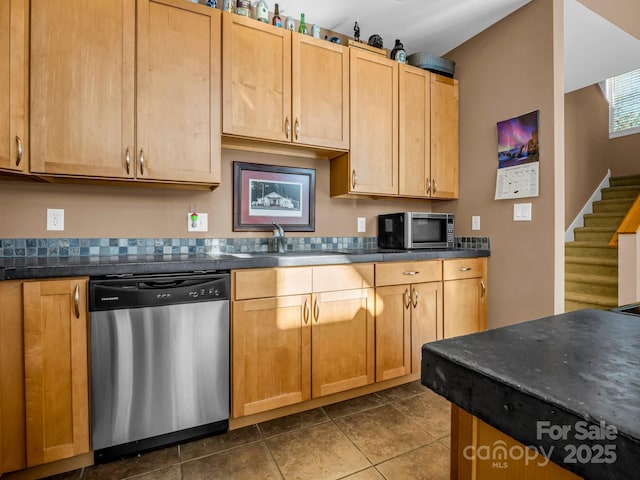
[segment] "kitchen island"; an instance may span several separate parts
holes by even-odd
[[[422,348],[422,383],[452,402],[451,478],[499,479],[503,478],[560,479],[636,479],[640,466],[640,317],[596,310],[581,310],[484,332],[426,344]]]

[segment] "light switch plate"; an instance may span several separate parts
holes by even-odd
[[[208,232],[208,213],[187,213],[188,232]],[[193,214],[194,218],[191,218]]]
[[[471,229],[476,231],[480,230],[480,216],[472,216],[472,224]]]
[[[64,231],[64,209],[47,209],[47,231]]]
[[[364,217],[358,217],[357,220],[357,232],[360,233],[366,232],[366,218]]]
[[[531,221],[532,217],[532,203],[523,203],[521,204],[514,204],[514,221]]]

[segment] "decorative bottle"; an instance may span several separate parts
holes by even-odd
[[[279,12],[279,5],[277,2],[274,7],[274,12],[272,20],[272,24],[277,27],[282,27],[282,21]]]
[[[256,19],[261,22],[268,23],[269,21],[269,13],[267,4],[265,0],[258,0],[255,5],[256,13]]]
[[[393,49],[390,54],[390,58],[404,64],[407,62],[406,56],[406,52],[403,45],[398,38],[395,41],[395,45]]]
[[[299,33],[306,35],[308,34],[307,27],[305,21],[305,14],[303,13],[301,13],[300,20],[300,24],[298,29]]]
[[[243,16],[250,17],[251,15],[251,4],[250,0],[237,0],[235,13]]]
[[[235,1],[233,0],[224,0],[222,10],[228,12],[233,13],[234,9]]]

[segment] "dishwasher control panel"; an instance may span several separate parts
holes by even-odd
[[[216,273],[214,274],[187,274],[143,276],[130,276],[119,278],[108,278],[91,280],[89,284],[89,311],[98,311],[188,303],[225,300],[229,299],[230,282],[228,273]]]

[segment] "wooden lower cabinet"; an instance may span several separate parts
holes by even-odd
[[[89,453],[89,387],[88,383],[87,278],[33,281],[0,281],[0,414],[2,418],[0,472],[11,472]]]
[[[243,270],[232,272],[233,293],[232,316],[232,419],[254,414],[366,385],[374,382],[374,317],[373,264],[353,266],[332,266]],[[265,298],[246,298],[253,295]]]
[[[487,330],[487,264],[486,258],[445,260],[443,264],[444,294],[444,338],[449,338]]]

